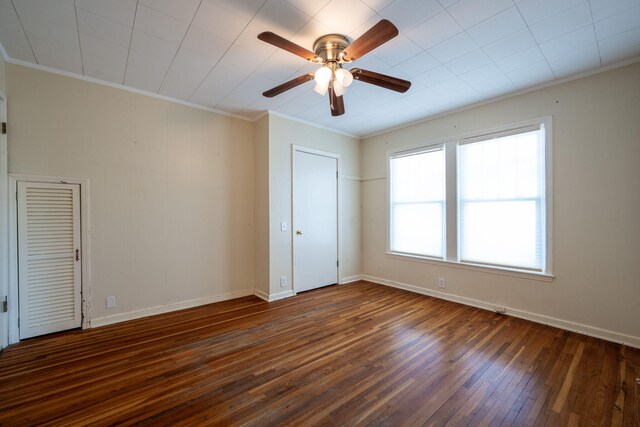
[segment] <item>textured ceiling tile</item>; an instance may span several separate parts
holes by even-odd
[[[450,15],[464,28],[469,28],[487,19],[512,6],[513,6],[513,0],[485,0],[481,1],[473,0],[461,0],[447,8]]]
[[[328,4],[330,0],[317,0],[313,1],[305,0],[284,0],[288,3],[310,16],[314,16],[324,7]]]
[[[484,46],[508,36],[526,28],[526,24],[515,6],[509,8],[468,29],[467,32],[480,46]]]
[[[407,31],[413,28],[419,24],[434,16],[443,10],[442,6],[435,0],[396,0],[379,13],[381,16],[391,21],[398,27],[400,31]]]
[[[462,28],[451,17],[448,13],[443,11],[414,28],[405,34],[424,49],[428,49],[462,32]]]
[[[170,67],[159,91],[160,94],[187,101],[199,85],[213,68],[217,61],[208,56],[201,55],[182,46],[178,51],[174,60]]]
[[[109,41],[89,35],[80,33],[80,38],[82,49],[82,60],[85,75],[95,78],[120,84],[123,84],[128,51],[128,46],[123,46],[119,44],[115,44]]]
[[[607,65],[626,60],[640,56],[640,27],[632,30],[622,33],[600,41],[598,43],[599,48],[603,65]]]
[[[29,62],[35,62],[35,58],[33,55],[31,48],[13,7],[0,7],[0,41],[10,57]]]
[[[178,1],[172,0],[139,0],[140,3],[174,18],[188,24],[193,18],[200,3],[200,0],[182,0]]]
[[[192,22],[192,26],[215,36],[230,42],[236,39],[247,25],[250,20],[241,16],[217,4],[204,0],[203,1]]]
[[[351,1],[337,0],[332,0],[314,17],[319,21],[331,29],[340,33],[347,34],[374,16],[377,13],[364,3],[358,0]]]
[[[627,10],[624,12],[614,15],[595,23],[596,34],[599,40],[602,40],[615,35],[640,27],[640,5]]]
[[[139,3],[137,11],[134,29],[138,30],[174,44],[180,44],[188,28],[188,24],[171,17]]]
[[[80,8],[97,14],[105,18],[113,20],[121,24],[129,27],[133,27],[134,19],[136,8],[136,0],[75,0],[77,8]]]
[[[79,32],[123,47],[129,47],[132,33],[132,28],[118,23],[82,9],[77,9],[77,15]]]

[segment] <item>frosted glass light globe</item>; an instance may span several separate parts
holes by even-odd
[[[340,68],[335,72],[335,74],[336,80],[345,88],[349,86],[352,82],[353,81],[353,77],[351,73],[347,70]]]

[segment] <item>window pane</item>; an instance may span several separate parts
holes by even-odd
[[[533,131],[501,138],[478,142],[459,146],[459,184],[460,198],[473,200],[488,199],[510,199],[526,197],[540,197],[543,185],[541,170],[542,149],[540,141],[540,131]]]
[[[443,253],[443,203],[426,203],[422,204],[400,204],[393,207],[392,217],[394,218],[391,234],[391,248],[393,251],[437,257],[442,257]]]
[[[390,214],[390,250],[395,251],[442,258],[444,254],[444,220],[445,174],[444,151],[440,149],[391,159],[390,168],[391,209]]]
[[[461,246],[461,260],[533,269],[539,269],[541,265],[541,255],[537,215],[539,210],[536,201],[501,201],[497,202],[466,202],[461,205],[460,210],[461,214],[460,225],[463,231]]]
[[[544,161],[543,136],[541,131],[529,132],[462,145],[458,147],[459,225],[459,256],[461,261],[483,263],[539,270],[543,269],[544,189]]]
[[[445,188],[444,182],[445,178],[444,173],[444,150],[438,150],[424,153],[391,159],[392,177],[392,187],[393,203],[400,203],[435,201],[440,201],[444,200]]]

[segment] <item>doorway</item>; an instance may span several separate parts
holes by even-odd
[[[81,327],[82,322],[82,300],[81,285],[82,281],[81,240],[80,184],[17,181],[18,268],[19,330],[20,339],[28,338],[49,333]]]
[[[338,155],[293,146],[293,178],[292,187],[293,209],[293,285],[296,293],[338,283]]]

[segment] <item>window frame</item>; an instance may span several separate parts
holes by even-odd
[[[432,144],[427,147],[423,147],[415,149],[403,150],[396,151],[388,154],[388,160],[387,164],[388,172],[388,176],[391,176],[391,160],[399,158],[439,151],[443,152],[445,163],[444,167],[445,173],[445,198],[442,203],[442,209],[444,210],[443,221],[443,241],[442,245],[443,253],[442,257],[423,255],[409,252],[393,251],[391,249],[392,233],[391,226],[393,215],[393,205],[391,184],[391,180],[388,180],[388,217],[387,250],[396,254],[411,256],[425,257],[430,259],[439,260],[446,260],[447,255],[446,250],[447,246],[446,241],[447,236],[446,232],[447,228],[447,204],[446,183],[447,179],[446,164],[446,160],[447,156],[444,144]]]
[[[386,253],[389,258],[453,267],[468,270],[479,271],[549,282],[553,280],[553,170],[552,155],[553,151],[552,116],[548,116],[463,134],[455,136],[387,150],[386,158]],[[543,202],[545,203],[543,237],[544,242],[543,249],[544,270],[540,271],[488,264],[480,264],[459,261],[459,223],[458,200],[459,189],[457,180],[458,174],[458,146],[484,140],[540,129],[544,128],[544,174],[545,184]],[[395,157],[439,149],[441,147],[445,152],[445,226],[444,259],[392,251],[390,247],[391,237],[391,159]]]

